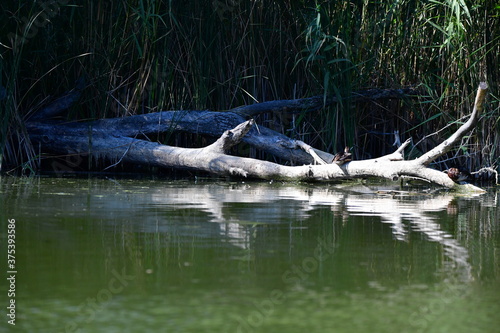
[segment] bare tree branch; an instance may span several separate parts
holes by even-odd
[[[477,92],[473,110],[471,115],[468,121],[463,124],[457,131],[446,140],[437,146],[418,158],[418,161],[424,165],[429,165],[432,161],[445,154],[455,146],[467,132],[471,131],[475,126],[483,109],[483,105],[488,91],[488,86],[486,82],[480,82]]]

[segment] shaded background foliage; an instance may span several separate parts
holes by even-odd
[[[455,0],[425,1],[394,0],[390,1],[253,1],[231,0],[196,1],[147,0],[119,1],[6,1],[0,3],[0,119],[0,170],[37,170],[39,148],[31,146],[23,124],[29,116],[58,96],[74,88],[79,78],[85,78],[86,85],[79,103],[70,109],[66,117],[69,121],[122,116],[165,110],[209,109],[225,110],[241,105],[272,100],[308,97],[313,95],[336,96],[341,101],[318,112],[295,115],[271,113],[258,116],[259,123],[309,143],[317,148],[334,152],[349,144],[358,159],[380,156],[393,150],[394,131],[398,130],[403,140],[411,136],[415,144],[410,154],[414,156],[434,145],[455,130],[470,112],[478,83],[485,79],[490,85],[489,102],[476,130],[464,139],[460,147],[438,162],[438,169],[460,164],[473,170],[481,166],[498,166],[500,159],[498,72],[500,2]],[[367,88],[395,88],[412,87],[420,92],[418,96],[401,100],[351,101],[353,92]],[[164,143],[174,143],[172,138],[162,138]]]

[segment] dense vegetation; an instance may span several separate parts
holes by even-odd
[[[455,130],[471,110],[477,86],[481,80],[490,84],[489,103],[476,130],[462,142],[461,147],[440,162],[439,169],[458,163],[471,169],[500,164],[500,107],[498,90],[500,42],[500,2],[491,0],[387,1],[257,1],[229,0],[196,1],[137,0],[76,2],[67,0],[27,1],[6,0],[1,3],[0,38],[0,170],[36,170],[39,159],[38,147],[31,147],[24,125],[29,116],[57,96],[73,88],[80,77],[85,79],[86,87],[78,105],[72,106],[67,120],[93,119],[167,110],[207,109],[224,110],[241,105],[277,99],[291,99],[323,94],[337,96],[341,101],[318,112],[296,115],[266,114],[257,119],[260,123],[307,142],[318,148],[332,152],[350,144],[357,159],[379,156],[393,150],[393,130],[399,130],[402,140],[412,136],[415,144],[412,155],[426,150]],[[419,96],[401,100],[350,102],[352,92],[363,88],[395,88],[412,87],[420,91]]]

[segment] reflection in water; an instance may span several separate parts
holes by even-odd
[[[396,240],[407,241],[410,230],[424,234],[428,240],[441,244],[448,258],[457,266],[452,268],[461,272],[465,281],[471,278],[468,260],[468,251],[449,233],[442,230],[435,212],[447,212],[455,197],[450,194],[442,194],[430,196],[402,195],[383,195],[374,191],[370,194],[359,194],[331,189],[313,188],[304,189],[285,186],[274,188],[257,184],[233,186],[222,188],[217,185],[189,187],[172,190],[171,188],[159,190],[148,197],[144,198],[144,205],[152,207],[195,209],[208,213],[208,221],[217,223],[222,237],[228,239],[230,243],[247,249],[250,244],[250,235],[247,223],[271,223],[274,216],[293,215],[299,218],[306,218],[309,212],[320,206],[330,206],[333,212],[347,214],[351,216],[366,216],[379,217],[383,223],[389,223]],[[243,203],[251,205],[251,214],[224,213],[224,207],[232,203]],[[295,201],[292,205],[273,204],[283,200]]]
[[[464,282],[471,279],[470,272],[471,268],[468,262],[468,251],[449,233],[442,230],[438,220],[437,216],[431,214],[434,212],[445,211],[454,199],[452,195],[437,195],[430,198],[425,198],[418,200],[408,200],[396,198],[381,198],[377,197],[369,199],[355,196],[346,199],[346,207],[353,214],[377,216],[381,218],[382,222],[391,224],[391,228],[396,239],[403,241],[407,240],[410,229],[426,235],[428,239],[434,242],[440,243],[443,247],[446,254],[456,265],[453,269],[460,272]],[[404,221],[409,221],[408,225],[404,225]]]
[[[257,332],[278,332],[329,331],[348,332],[384,331],[389,324],[393,331],[412,331],[408,327],[431,331],[436,322],[441,331],[458,331],[458,327],[474,333],[474,327],[464,326],[471,313],[478,315],[474,323],[484,331],[494,327],[490,312],[499,310],[500,278],[498,251],[500,235],[498,194],[492,193],[476,198],[458,198],[447,193],[428,194],[404,192],[390,185],[372,188],[357,184],[341,190],[333,185],[310,185],[210,182],[198,183],[140,180],[59,179],[37,178],[33,180],[0,179],[1,219],[14,218],[18,221],[19,263],[23,270],[19,277],[22,324],[27,331],[56,332],[71,318],[83,332],[124,331],[234,332],[236,328]],[[99,311],[89,319],[87,301],[118,286],[109,283],[119,275],[131,277],[120,291],[100,303]]]

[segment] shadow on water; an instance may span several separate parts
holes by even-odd
[[[295,184],[241,183],[209,181],[195,183],[186,181],[110,179],[3,178],[0,183],[2,229],[6,230],[6,219],[16,219],[18,274],[18,327],[33,332],[141,332],[145,331],[192,332],[354,332],[416,332],[483,332],[498,328],[497,314],[500,309],[500,274],[499,262],[500,236],[498,192],[492,191],[477,197],[458,197],[446,192],[427,189],[411,192],[392,184],[308,185]]]

